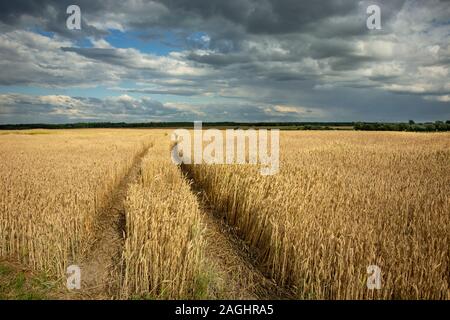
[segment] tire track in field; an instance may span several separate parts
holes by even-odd
[[[146,146],[140,153],[135,156],[133,163],[130,169],[110,195],[108,205],[100,210],[95,222],[94,233],[94,238],[87,252],[79,265],[81,270],[81,289],[77,291],[72,292],[70,296],[75,299],[112,299],[118,296],[119,286],[121,274],[121,258],[125,237],[125,210],[124,205],[129,185],[138,179],[142,160],[152,146]]]
[[[203,215],[203,222],[206,228],[205,234],[206,248],[205,256],[212,265],[212,271],[216,273],[221,281],[210,289],[214,298],[223,299],[258,299],[262,300],[275,299],[293,299],[293,296],[286,290],[276,285],[275,281],[266,276],[260,269],[257,264],[257,259],[255,254],[237,234],[237,230],[225,222],[214,209],[209,202],[206,194],[191,176],[188,169],[182,165],[180,170],[191,183],[192,190],[197,196]]]

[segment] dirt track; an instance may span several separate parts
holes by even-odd
[[[81,290],[71,292],[71,298],[80,299],[112,299],[118,297],[119,282],[121,275],[121,257],[125,236],[125,215],[124,202],[126,197],[129,184],[135,181],[138,177],[142,159],[148,151],[149,148],[144,148],[135,158],[132,166],[115,190],[111,194],[108,206],[101,210],[95,225],[96,231],[94,234],[97,235],[91,244],[89,250],[85,255],[80,265],[81,273]]]
[[[224,222],[209,204],[206,196],[193,181],[191,190],[196,194],[203,213],[203,221],[205,228],[205,235],[206,245],[205,256],[208,267],[213,276],[209,290],[210,298],[223,299],[289,299],[289,293],[279,288],[274,281],[265,276],[257,266],[256,257],[244,242],[237,235],[236,231]],[[130,170],[111,194],[108,206],[101,210],[96,223],[96,235],[82,261],[79,265],[81,269],[81,290],[74,290],[63,296],[64,299],[112,299],[119,298],[119,286],[121,275],[121,255],[125,237],[125,213],[124,204],[129,184],[139,178],[139,172],[142,159],[148,151],[148,147],[137,155]],[[182,170],[186,179],[190,179],[186,171]]]
[[[212,288],[212,294],[214,298],[225,299],[290,299],[290,294],[285,290],[279,288],[273,280],[265,276],[257,264],[257,257],[252,251],[238,236],[236,231],[224,221],[209,203],[207,197],[191,178],[187,170],[182,169],[186,178],[192,181],[192,191],[196,194],[203,213],[203,219],[206,229],[205,235],[206,245],[206,257],[212,268],[220,280],[219,283],[216,283],[217,288]]]

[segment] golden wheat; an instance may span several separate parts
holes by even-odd
[[[49,134],[42,135],[39,130],[19,134],[14,132],[0,136],[0,239],[0,256],[18,258],[25,264],[36,270],[44,271],[55,277],[64,277],[67,265],[72,262],[77,263],[91,238],[96,214],[105,204],[108,198],[108,193],[117,185],[132,163],[134,157],[142,148],[142,143],[148,133],[144,131],[121,131],[119,136],[111,130],[95,130],[53,131]]]
[[[450,189],[450,134],[436,134],[350,132],[283,132],[281,136],[281,172],[273,176],[261,176],[254,165],[189,165],[187,169],[199,185],[205,190],[210,202],[226,219],[229,224],[237,226],[240,234],[259,255],[261,265],[280,285],[292,288],[300,298],[337,299],[392,298],[449,299]],[[382,271],[382,289],[371,291],[366,286],[368,265],[378,265]]]
[[[281,132],[280,173],[273,176],[261,176],[257,165],[197,165],[185,166],[197,185],[203,189],[214,210],[220,212],[228,224],[234,226],[258,258],[257,264],[281,286],[292,289],[298,298],[341,299],[449,299],[450,239],[450,134],[435,134],[360,132]],[[120,285],[120,297],[189,298],[207,297],[209,284],[204,282],[205,248],[204,226],[198,201],[178,167],[170,162],[168,130],[64,130],[58,131],[9,133],[0,137],[0,257],[14,256],[34,269],[45,271],[56,277],[64,277],[67,264],[78,261],[95,235],[96,216],[110,201],[109,195],[118,185],[129,170],[146,143],[152,142],[152,147],[142,161],[137,181],[128,186],[126,202],[126,234],[122,257],[122,274],[117,274]],[[382,290],[372,290],[366,288],[368,265],[378,265],[382,272]]]
[[[124,262],[124,277],[122,287],[122,296],[128,298],[134,296],[143,296],[161,298],[198,298],[200,287],[201,267],[203,251],[202,226],[199,207],[195,195],[191,192],[190,187],[176,166],[172,164],[169,157],[169,144],[167,138],[165,143],[156,143],[143,160],[138,182],[130,186],[126,202],[126,238],[123,256]],[[164,141],[164,137],[157,140]]]

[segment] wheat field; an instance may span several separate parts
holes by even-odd
[[[204,189],[210,202],[220,212],[230,225],[236,226],[240,235],[258,253],[259,263],[281,286],[291,287],[298,298],[333,299],[449,299],[450,251],[450,135],[354,132],[286,132],[282,134],[280,156],[280,174],[262,177],[255,166],[231,165],[192,165],[187,167],[194,180]],[[382,273],[382,289],[373,291],[366,290],[367,268],[370,264],[380,266]]]
[[[50,132],[32,131],[28,133],[0,135],[0,183],[2,187],[0,193],[0,257],[15,256],[23,263],[34,269],[44,271],[56,277],[65,277],[67,266],[72,262],[77,261],[93,235],[95,216],[104,205],[108,195],[127,171],[134,157],[140,150],[148,132],[142,131],[124,131],[118,136],[106,130],[97,130],[87,131],[78,130]]]
[[[146,296],[156,298],[195,298],[198,293],[198,280],[201,272],[203,249],[202,224],[197,199],[191,191],[188,183],[167,155],[169,151],[169,144],[156,143],[143,160],[141,166],[141,173],[139,179],[129,188],[125,205],[126,206],[127,236],[123,250],[124,274],[121,293],[123,298],[127,298],[135,296]]]
[[[206,236],[205,207],[210,209],[250,251],[254,267],[295,299],[450,299],[450,135],[445,133],[358,132],[348,131],[285,131],[280,136],[280,173],[262,177],[256,165],[174,165],[170,159],[170,130],[97,130],[74,130],[11,132],[0,136],[0,257],[16,259],[32,270],[41,270],[58,279],[64,279],[67,266],[82,257],[95,237],[98,214],[111,200],[111,195],[133,166],[138,166],[136,177],[125,189],[123,242],[114,281],[121,284],[112,298],[192,299],[210,297],[218,280],[204,274],[210,262],[205,252],[211,239]],[[366,284],[370,264],[380,266],[382,277],[381,290],[368,290]]]

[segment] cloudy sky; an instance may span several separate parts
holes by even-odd
[[[325,1],[281,0],[176,0],[159,1],[127,0],[98,1],[94,0],[63,0],[31,1],[18,0],[0,2],[0,123],[61,123],[84,121],[293,121],[423,121],[450,119],[450,1],[439,0],[417,1],[410,0],[362,1],[331,0]],[[381,9],[381,30],[370,30],[366,27],[367,7],[376,3]],[[73,3],[81,8],[81,30],[68,30],[66,8]]]

